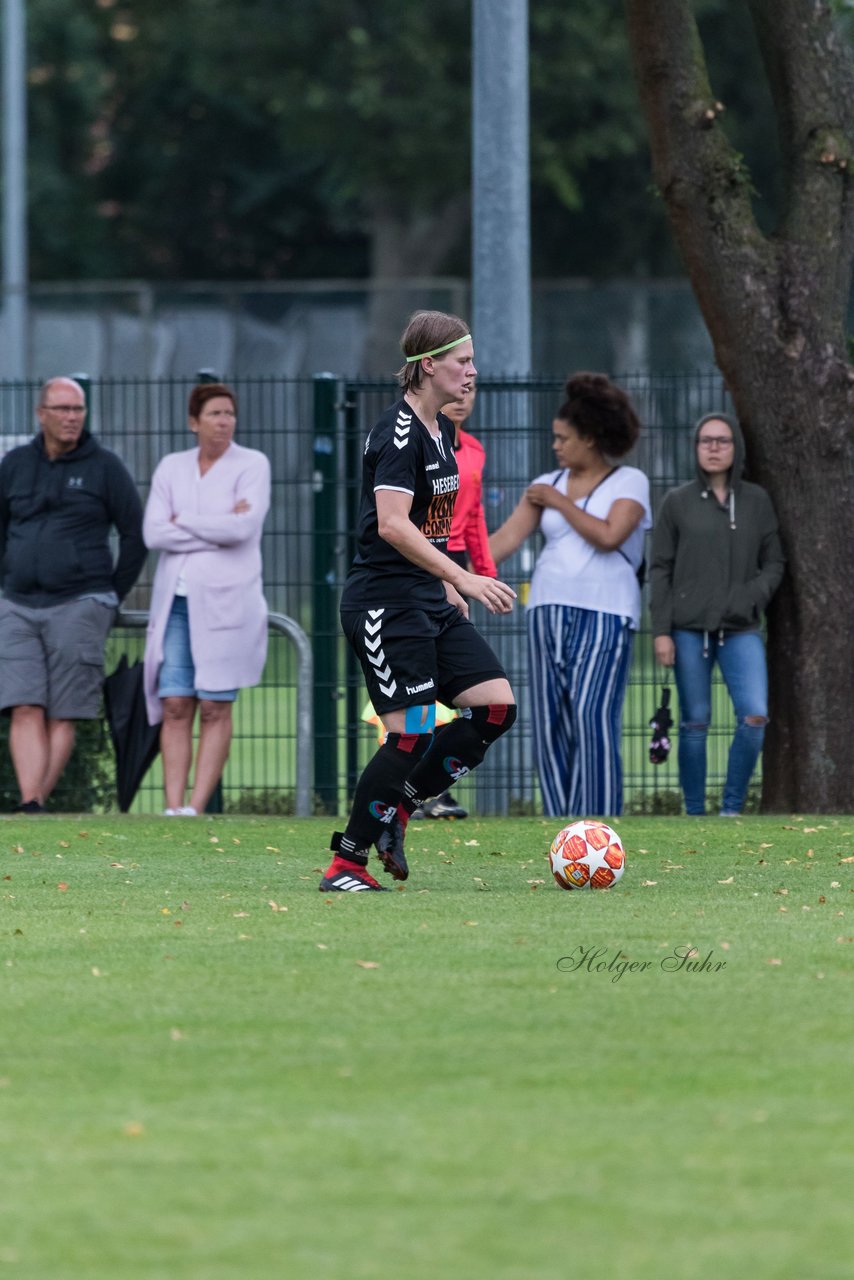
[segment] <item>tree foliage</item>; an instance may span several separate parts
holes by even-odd
[[[460,273],[469,269],[471,10],[457,0],[436,0],[428,7],[411,0],[308,0],[284,6],[277,0],[95,0],[29,0],[32,277],[262,278]],[[674,271],[677,264],[661,205],[649,188],[648,161],[619,0],[539,0],[530,8],[533,260],[536,275]],[[723,21],[720,4],[708,1],[706,9],[735,91],[748,98],[757,82],[755,45],[742,42],[743,24]],[[762,135],[763,112],[746,112],[750,133]]]

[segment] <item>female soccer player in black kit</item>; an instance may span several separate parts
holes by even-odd
[[[330,845],[335,855],[320,884],[320,891],[383,890],[366,868],[372,846],[384,868],[396,881],[408,878],[403,838],[409,816],[420,803],[441,793],[481,763],[489,746],[513,725],[516,715],[515,697],[499,660],[469,620],[466,597],[477,599],[493,614],[512,610],[515,591],[499,580],[469,573],[445,555],[459,478],[453,449],[454,425],[439,411],[444,405],[463,398],[476,377],[471,338],[466,324],[457,317],[432,310],[414,313],[400,341],[406,361],[398,376],[404,395],[381,416],[365,444],[357,550],[341,599],[341,625],[363,668],[371,700],[386,729],[385,741],[360,776],[345,833],[335,832]],[[461,715],[434,733],[436,699],[460,708]]]

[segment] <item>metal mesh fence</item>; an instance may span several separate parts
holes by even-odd
[[[241,691],[235,711],[235,738],[222,784],[225,809],[293,812],[297,757],[308,751],[313,758],[315,807],[332,813],[345,810],[358,773],[376,745],[376,730],[362,719],[366,700],[361,674],[340,635],[336,605],[352,553],[362,449],[366,433],[398,391],[390,381],[341,379],[323,374],[313,379],[228,379],[238,398],[238,441],[268,454],[273,476],[272,501],[262,543],[266,597],[271,611],[291,616],[310,637],[314,654],[313,741],[298,731],[295,696],[299,677],[297,657],[287,638],[273,634],[263,682],[257,689]],[[483,500],[490,530],[507,518],[530,479],[552,467],[551,422],[562,393],[561,378],[481,382],[471,428],[488,451]],[[154,466],[166,453],[192,446],[185,410],[193,379],[148,380],[99,380],[88,387],[91,431],[125,461],[145,500]],[[617,378],[633,398],[645,428],[630,462],[649,474],[655,510],[666,490],[693,473],[692,425],[702,413],[728,408],[719,374],[703,372],[691,375],[629,375]],[[524,610],[496,619],[474,604],[472,615],[503,660],[521,706],[516,728],[493,748],[480,770],[457,789],[462,802],[481,814],[537,812],[539,800],[528,718]],[[623,722],[626,809],[635,812],[679,811],[675,750],[666,764],[655,767],[648,763],[649,720],[659,701],[663,673],[653,665],[647,612],[635,648]],[[0,454],[32,435],[36,385],[0,383]],[[709,761],[709,790],[720,790],[733,723],[730,703],[717,682]],[[523,598],[537,551],[534,539],[500,569]],[[122,652],[141,657],[143,639],[138,630],[117,626],[108,645],[108,671]],[[140,791],[134,809],[149,812],[161,809],[160,773],[156,764]],[[154,564],[153,555],[124,607],[147,609]],[[56,806],[74,806],[59,787]]]

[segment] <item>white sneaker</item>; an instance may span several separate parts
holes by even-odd
[[[173,808],[166,808],[163,812],[164,816],[177,816],[180,811]]]
[[[193,806],[184,806],[178,808],[175,812],[176,816],[191,816],[193,817],[198,816],[197,811]]]

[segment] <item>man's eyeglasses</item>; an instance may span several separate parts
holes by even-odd
[[[40,407],[45,410],[57,413],[82,414],[86,413],[86,407],[78,405],[54,404],[45,404]]]
[[[697,442],[699,446],[706,448],[722,448],[731,447],[734,443],[731,437],[700,437]]]

